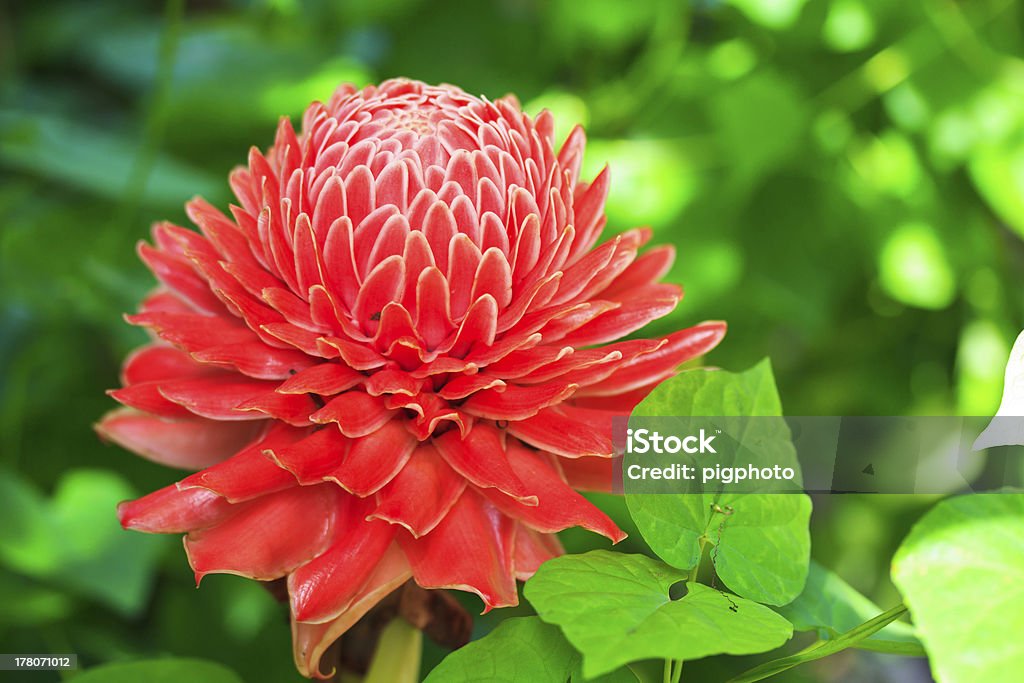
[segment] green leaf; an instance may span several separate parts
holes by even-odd
[[[686,595],[676,600],[669,598],[670,587],[686,579],[686,573],[648,557],[603,551],[594,551],[581,555],[565,556],[546,562],[526,584],[525,595],[545,622],[558,625],[566,637],[583,655],[583,675],[589,677],[609,672],[629,662],[651,658],[691,660],[718,654],[750,654],[778,648],[792,636],[792,627],[786,620],[766,607],[697,583],[688,583]]]
[[[864,642],[867,638],[907,612],[906,607],[901,604],[834,639],[818,641],[798,653],[759,665],[728,681],[728,683],[751,683],[765,679],[802,664],[826,657]]]
[[[772,372],[770,360],[766,358],[746,371],[735,373],[719,370],[696,370],[684,372],[661,384],[636,407],[632,414],[639,417],[681,416],[778,416],[782,414],[782,408]]]
[[[539,617],[507,618],[490,634],[451,653],[426,677],[425,683],[523,682],[542,683],[563,683],[580,680],[580,655],[568,642],[557,627],[543,622]],[[635,683],[638,678],[627,669],[622,669],[596,679],[589,679],[591,683]]]
[[[925,515],[913,528],[896,552],[892,565],[892,579],[903,594],[932,665],[933,675],[940,681],[966,681],[1007,680],[1008,672],[1024,670],[1024,552],[1024,495],[1012,493],[966,495],[943,501]]]
[[[844,632],[849,631],[881,612],[879,607],[836,574],[812,560],[804,591],[793,602],[778,611],[793,624],[795,631],[816,631],[821,639],[833,638]],[[863,642],[858,645],[870,649],[894,650],[906,654],[924,655],[911,627],[904,622],[894,622],[870,637],[871,645]]]
[[[765,604],[784,605],[799,596],[807,576],[810,553],[809,519],[812,505],[807,495],[731,493],[727,490],[715,493],[626,495],[627,506],[643,537],[659,556],[673,566],[688,570],[698,565],[704,545],[715,546],[711,558],[720,579],[736,594]],[[768,360],[744,372],[702,371],[685,372],[659,386],[634,412],[632,417],[681,416],[781,416],[781,406]],[[779,465],[797,466],[795,451],[787,438],[784,451],[770,453]],[[781,421],[758,421],[751,429],[774,429]],[[778,443],[777,435],[768,435],[772,443]]]
[[[0,477],[0,515],[6,522],[0,526],[0,561],[18,572],[37,578],[54,581],[79,593],[99,600],[126,615],[137,614],[143,607],[149,591],[155,566],[167,540],[158,537],[127,533],[117,524],[116,503],[134,496],[133,492],[119,475],[107,471],[80,469],[68,471],[58,484],[52,499],[47,500],[28,484],[13,475]]]
[[[184,681],[191,683],[242,683],[242,679],[229,669],[219,664],[197,659],[169,658],[123,663],[110,664],[91,669],[74,677],[75,683],[137,683],[142,680],[148,683],[180,683]]]

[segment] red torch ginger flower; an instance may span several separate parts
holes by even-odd
[[[323,650],[388,593],[411,578],[424,588],[455,588],[478,593],[487,609],[517,604],[516,579],[527,579],[543,561],[561,552],[554,533],[578,525],[619,541],[625,534],[575,490],[610,485],[611,416],[625,413],[681,363],[714,347],[724,333],[724,323],[706,323],[660,338],[614,342],[675,308],[680,288],[658,282],[674,258],[670,246],[637,252],[651,238],[648,229],[629,230],[594,248],[605,222],[606,170],[589,183],[579,181],[584,132],[577,127],[556,154],[551,115],[526,116],[511,97],[492,102],[451,87],[395,79],[358,91],[349,85],[305,111],[301,135],[283,118],[269,154],[251,150],[248,165],[229,176],[238,203],[227,216],[197,197],[186,208],[200,233],[165,222],[154,226],[154,245],[140,244],[140,254],[162,284],[128,320],[153,332],[155,340],[125,361],[122,388],[110,393],[126,407],[112,412],[97,427],[105,437],[152,460],[197,472],[172,485],[119,507],[124,527],[153,533],[185,533],[185,550],[195,574],[232,573],[264,581],[287,577],[297,667],[306,676],[319,676]]]

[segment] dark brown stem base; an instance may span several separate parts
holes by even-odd
[[[321,670],[337,670],[333,681],[340,681],[342,670],[362,675],[367,672],[383,630],[395,617],[402,617],[441,647],[455,650],[469,642],[473,623],[472,617],[450,593],[444,590],[423,589],[410,580],[385,598],[373,608],[325,652],[321,662]],[[280,602],[288,602],[287,589],[283,580],[263,584]]]

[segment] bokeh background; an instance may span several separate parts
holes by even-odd
[[[651,326],[661,333],[711,317],[729,321],[729,335],[707,362],[738,371],[770,355],[788,414],[992,414],[998,402],[1007,352],[1024,321],[1024,7],[1010,0],[691,0],[687,2],[524,0],[472,3],[450,0],[80,2],[7,1],[0,6],[0,651],[79,653],[84,666],[168,654],[221,661],[249,682],[295,680],[285,613],[258,585],[230,576],[209,576],[197,593],[178,540],[121,532],[114,516],[115,502],[172,482],[179,475],[99,442],[90,426],[113,403],[102,392],[116,385],[119,360],[144,338],[120,320],[154,283],[133,250],[155,219],[186,223],[182,204],[195,193],[226,207],[228,170],[245,160],[249,145],[268,146],[279,115],[297,116],[312,99],[326,99],[341,80],[363,84],[398,75],[454,84],[492,98],[514,91],[528,111],[553,110],[563,136],[576,121],[588,127],[587,173],[611,163],[610,230],[646,224],[680,253],[670,279],[685,284],[687,295],[675,314]],[[818,500],[814,526],[815,556],[886,607],[897,599],[887,579],[889,555],[928,500],[876,496]],[[792,681],[929,680],[924,665],[852,653],[780,677]],[[727,669],[686,665],[694,681],[724,679]],[[575,550],[595,542],[571,532],[565,540]],[[31,681],[58,680],[57,674],[33,674]],[[477,623],[484,632],[500,614]],[[428,650],[427,666],[444,653]],[[601,500],[616,515],[619,501]]]

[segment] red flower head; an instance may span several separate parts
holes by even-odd
[[[410,578],[425,588],[456,588],[478,593],[487,608],[517,604],[516,584],[561,550],[553,533],[577,525],[619,541],[625,534],[574,490],[610,485],[611,415],[624,414],[680,364],[714,346],[724,333],[724,323],[707,323],[660,338],[613,342],[672,310],[682,294],[676,285],[658,283],[674,256],[669,246],[638,253],[650,230],[632,229],[594,248],[605,222],[606,170],[588,184],[578,180],[585,135],[578,127],[555,153],[552,117],[545,111],[532,121],[511,97],[492,102],[450,87],[395,80],[359,91],[343,85],[326,104],[314,103],[305,113],[301,135],[283,118],[269,154],[251,150],[248,168],[235,169],[229,180],[239,203],[228,217],[198,197],[186,207],[200,233],[164,222],[154,227],[154,246],[140,244],[140,254],[162,284],[128,321],[152,330],[156,339],[125,361],[122,388],[110,393],[127,407],[108,414],[98,427],[105,437],[152,460],[198,472],[118,509],[124,527],[148,532],[185,534],[185,550],[197,578],[219,571],[267,581],[287,576],[297,666],[304,675],[317,675],[323,650],[379,600]]]

